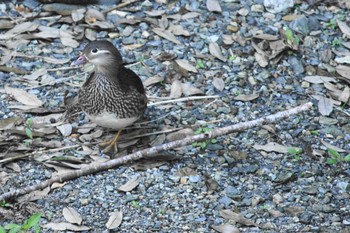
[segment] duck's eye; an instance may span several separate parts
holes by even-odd
[[[90,51],[93,53],[97,53],[99,51],[97,50],[99,49],[95,48]]]

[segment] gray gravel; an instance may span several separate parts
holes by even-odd
[[[325,161],[329,156],[321,140],[325,141],[346,151],[342,156],[350,153],[350,135],[349,104],[336,108],[326,120],[317,110],[317,102],[310,97],[316,94],[327,96],[328,90],[321,84],[311,84],[305,88],[302,78],[307,75],[335,76],[334,51],[326,58],[328,49],[349,52],[346,47],[331,45],[335,38],[347,41],[339,29],[326,28],[322,25],[336,16],[343,15],[350,26],[349,9],[340,7],[338,13],[334,8],[310,3],[315,1],[273,6],[271,1],[254,0],[234,1],[220,1],[222,13],[209,12],[203,1],[179,0],[164,4],[139,1],[130,6],[136,11],[132,15],[146,17],[146,10],[165,10],[166,15],[176,14],[185,10],[187,4],[201,15],[188,20],[168,21],[180,25],[191,33],[189,37],[177,36],[182,45],[177,45],[154,34],[149,20],[133,25],[115,23],[116,15],[108,15],[107,19],[114,23],[119,36],[112,40],[120,49],[127,63],[137,62],[142,58],[143,64],[130,66],[144,80],[155,75],[164,76],[164,82],[148,87],[148,95],[168,98],[174,77],[179,71],[173,67],[174,60],[164,62],[158,55],[165,52],[176,55],[176,59],[185,59],[195,66],[200,57],[206,66],[198,69],[198,73],[190,73],[180,79],[204,91],[204,95],[221,95],[218,99],[174,103],[171,107],[161,106],[149,107],[144,120],[158,120],[150,123],[152,132],[179,127],[189,128],[201,122],[208,122],[205,127],[216,128],[265,116],[312,100],[316,105],[310,112],[270,125],[276,133],[256,128],[218,138],[217,143],[207,145],[206,149],[190,146],[167,152],[180,158],[143,171],[129,164],[67,182],[64,186],[53,190],[43,198],[34,202],[35,208],[44,211],[45,217],[40,221],[41,226],[53,222],[66,222],[62,214],[63,207],[73,207],[83,216],[82,224],[91,228],[91,232],[103,232],[110,213],[117,211],[123,211],[123,220],[116,232],[216,232],[211,226],[228,223],[236,226],[242,232],[350,232],[350,162],[342,162],[336,165],[330,165]],[[249,38],[257,31],[277,35],[279,29],[287,25],[302,38],[299,51],[287,51],[277,64],[270,64],[264,68],[259,66],[254,56],[255,51],[250,41],[244,45],[234,42],[230,45],[224,45],[223,35],[238,35]],[[79,84],[84,75],[75,75],[81,71],[69,70],[50,73],[55,79],[75,76],[67,81],[36,88],[30,91],[45,102],[44,107],[48,109],[58,109],[63,102],[65,90],[75,95],[79,87],[65,84]],[[54,170],[29,158],[18,162],[21,172],[15,172],[3,165],[0,170],[10,173],[10,178],[2,188],[1,193],[16,188],[27,186],[49,178]],[[27,55],[56,56],[55,58],[75,58],[88,40],[82,40],[82,45],[71,52],[55,39],[50,43],[34,40],[19,50]],[[253,144],[263,145],[271,142],[303,148],[300,158],[287,153],[267,152],[255,150]],[[19,115],[25,119],[30,115],[7,107],[15,102],[4,92],[0,92],[0,118],[8,118]],[[44,66],[63,67],[19,57],[15,57],[6,64],[28,71],[32,71]],[[235,57],[233,61],[222,62],[210,55],[208,44],[214,41],[227,50],[231,49]],[[12,73],[0,72],[0,86],[25,87],[19,79],[23,76]],[[223,209],[229,209],[254,222],[255,226],[248,226],[223,218],[219,212]],[[63,137],[58,133],[44,140],[59,140],[62,146],[84,144],[75,137]],[[139,185],[130,192],[122,192],[117,189],[132,178],[139,178]],[[19,205],[14,205],[18,221],[28,218],[32,212]],[[1,15],[5,15],[4,7],[12,17],[19,17],[10,4],[18,3],[14,1],[0,3]],[[235,95],[259,93],[259,99],[246,102],[234,100]],[[221,78],[226,84],[221,92],[212,85],[213,76]],[[302,14],[307,16],[289,22],[282,19],[283,15]],[[163,139],[153,136],[144,138],[140,144],[149,148],[151,141]],[[86,125],[87,120],[82,114],[75,120],[74,127]],[[124,50],[124,45],[147,43],[143,47],[133,50]],[[215,191],[208,188],[209,178],[218,183]],[[109,31],[99,30],[96,38],[106,38]],[[86,158],[77,150],[70,150],[69,155]],[[12,222],[0,213],[0,225]],[[10,132],[0,131],[13,145]],[[10,146],[1,144],[1,153],[5,153]],[[237,32],[228,29],[228,25],[238,25]],[[248,12],[246,16],[237,13],[242,7]],[[69,52],[58,55],[57,51],[65,48]],[[249,81],[250,76],[258,83],[253,86]],[[338,80],[338,84],[350,86],[348,82]],[[90,6],[97,9],[105,9],[109,6]],[[23,141],[24,137],[16,136],[17,143]],[[148,38],[142,36],[145,31],[151,34]],[[86,144],[97,153],[97,147]],[[27,7],[43,7],[27,3]],[[104,138],[112,134],[104,130]],[[102,138],[96,138],[91,143],[100,142]],[[138,150],[135,145],[128,150]],[[42,232],[52,232],[46,228]],[[92,132],[100,129],[95,127]]]

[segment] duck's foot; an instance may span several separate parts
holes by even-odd
[[[99,146],[103,153],[110,155],[114,155],[118,152],[117,143],[116,143],[122,130],[119,130],[112,140],[110,140],[106,142],[100,143]]]

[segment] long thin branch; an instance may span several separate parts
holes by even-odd
[[[174,141],[164,144],[135,152],[131,154],[98,164],[94,164],[88,165],[80,170],[68,172],[59,176],[56,175],[49,179],[37,184],[8,192],[1,195],[0,197],[0,201],[5,200],[29,193],[35,190],[43,189],[56,182],[62,182],[74,179],[78,177],[88,175],[100,171],[107,170],[122,164],[156,154],[162,151],[176,148],[192,144],[192,143],[209,139],[239,131],[254,127],[276,122],[293,115],[295,115],[308,110],[312,107],[312,103],[309,102],[300,106],[271,115],[254,120],[220,128],[215,129],[207,133],[187,137],[183,139]]]

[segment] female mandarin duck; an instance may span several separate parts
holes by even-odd
[[[143,115],[147,105],[147,99],[144,87],[139,76],[129,69],[124,66],[121,55],[117,49],[108,41],[93,41],[86,46],[78,59],[71,64],[76,65],[90,63],[94,65],[94,70],[81,88],[78,95],[78,103],[81,108],[87,115],[90,120],[100,126],[112,129],[118,131],[114,138],[110,141],[101,145],[106,147],[103,152],[108,152],[114,149],[115,144],[123,128],[130,126]]]

